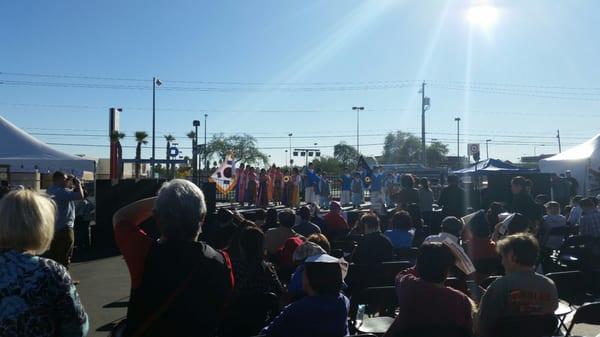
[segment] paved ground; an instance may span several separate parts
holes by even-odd
[[[71,271],[73,279],[81,281],[77,287],[84,306],[90,318],[90,332],[88,336],[93,337],[107,336],[114,322],[126,316],[126,308],[129,297],[130,281],[126,265],[121,256],[117,256],[85,262],[76,263],[72,266]]]
[[[116,256],[72,264],[71,273],[73,278],[80,281],[78,288],[83,304],[90,318],[90,337],[106,337],[114,323],[126,316],[126,307],[129,296],[130,281],[126,265],[121,256]],[[575,335],[592,337],[600,334],[600,326],[578,325],[571,334]]]

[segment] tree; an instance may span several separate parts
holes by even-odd
[[[420,138],[419,138],[407,132],[397,131],[395,133],[391,132],[385,137],[382,160],[383,163],[418,163],[420,160],[422,151]],[[445,162],[448,149],[446,145],[436,141],[426,147],[428,162],[429,166],[437,166]]]
[[[116,154],[117,161],[122,159],[122,147],[120,141],[121,140],[126,137],[125,133],[120,132],[116,130],[113,130],[110,135],[110,139],[111,143],[115,144]],[[120,179],[122,176],[123,170],[122,163],[120,163],[118,167],[119,172],[117,173],[117,177]]]
[[[185,135],[192,141],[192,163],[193,181],[196,182],[197,180],[197,172],[196,170],[198,166],[197,161],[198,156],[197,154],[198,148],[197,150],[196,138],[196,134],[194,130],[193,130],[189,132]]]
[[[334,158],[339,161],[342,165],[342,170],[347,170],[351,167],[356,164],[359,154],[355,147],[351,146],[344,142],[340,142],[340,143],[334,146]]]
[[[172,176],[175,174],[172,174],[174,170],[174,165],[169,163],[170,155],[170,150],[171,144],[175,139],[175,137],[171,134],[166,134],[168,135],[164,135],[164,137],[167,143],[166,150],[167,170],[167,172],[171,172],[170,175]]]
[[[326,172],[328,176],[340,176],[343,172],[345,170],[344,165],[342,162],[334,157],[324,156],[317,158],[312,161],[316,169]]]
[[[236,161],[254,165],[262,164],[267,166],[269,162],[267,155],[261,152],[258,148],[256,139],[250,135],[246,134],[233,135],[227,137],[222,134],[214,135],[207,145],[206,150],[206,155],[207,159],[213,159],[224,160],[228,154],[232,154]]]
[[[134,135],[135,138],[137,143],[136,150],[136,155],[135,159],[138,161],[141,160],[141,147],[143,143],[144,145],[148,143],[147,138],[148,138],[148,134],[144,131],[136,131]],[[136,179],[140,179],[140,172],[141,166],[139,162],[136,162],[135,167],[135,175]]]
[[[448,146],[438,141],[435,141],[428,145],[426,150],[427,156],[427,161],[429,166],[434,167],[442,165],[447,163],[446,157],[449,152]]]

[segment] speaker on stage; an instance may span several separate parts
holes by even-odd
[[[207,208],[207,213],[210,214],[214,214],[216,211],[216,183],[212,182],[205,182],[202,186],[202,190],[204,194]]]

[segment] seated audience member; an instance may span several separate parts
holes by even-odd
[[[372,213],[370,213],[362,216],[359,221],[365,230],[365,234],[359,241],[352,256],[352,262],[359,264],[365,264],[378,263],[388,261],[392,261],[394,258],[394,250],[390,239],[381,233],[378,216]]]
[[[556,202],[552,201],[545,204],[546,214],[543,218],[542,228],[541,229],[543,248],[552,249],[557,249],[561,246],[563,241],[563,237],[559,236],[549,236],[549,232],[554,228],[567,228],[567,221],[565,217],[560,214],[560,205]]]
[[[322,232],[319,227],[310,221],[311,215],[310,210],[307,206],[303,206],[298,210],[298,214],[300,217],[300,222],[296,225],[292,227],[295,232],[305,237],[307,237],[313,234],[318,234]]]
[[[596,207],[595,198],[586,198],[581,200],[582,215],[579,222],[579,231],[580,235],[596,238],[600,237],[600,213]]]
[[[217,227],[211,230],[211,232],[207,234],[207,238],[208,242],[213,248],[218,249],[225,249],[229,244],[234,234],[238,229],[238,227],[234,222],[234,214],[231,210],[224,208],[220,208],[217,213],[216,217],[216,221]]]
[[[316,225],[320,228],[321,232],[324,232],[326,226],[325,223],[324,219],[320,216],[320,206],[314,203],[307,203],[307,206],[310,210],[310,221]]]
[[[430,230],[429,226],[425,227],[425,222],[423,218],[422,213],[418,205],[413,203],[413,204],[408,205],[407,211],[411,218],[414,229],[414,236],[412,241],[413,247],[419,247],[423,242],[426,237],[430,234]]]
[[[388,230],[384,233],[390,240],[395,248],[409,248],[412,246],[412,242],[414,235],[413,225],[412,220],[407,211],[401,211],[396,213],[392,216],[391,221],[392,229]]]
[[[322,246],[309,240],[315,237],[311,236],[308,241],[307,241],[302,244],[294,251],[293,258],[294,262],[298,265],[293,273],[289,284],[288,285],[288,291],[292,298],[299,298],[305,295],[303,285],[303,275],[305,267],[304,263],[307,258],[311,256],[326,254],[329,252],[322,247]]]
[[[340,235],[344,235],[348,232],[349,228],[348,224],[346,220],[342,214],[342,209],[340,203],[336,201],[332,201],[330,204],[330,209],[328,213],[324,216],[325,226],[325,232],[330,238],[334,239],[340,236]]]
[[[278,216],[279,222],[279,227],[268,230],[265,234],[265,248],[269,254],[275,254],[278,249],[283,246],[283,245],[288,238],[299,235],[291,228],[294,226],[296,217],[293,210],[288,208],[281,211]]]
[[[271,292],[280,295],[283,293],[283,287],[278,277],[274,265],[264,260],[264,235],[260,229],[252,227],[247,227],[240,232],[239,239],[239,244],[241,251],[241,260],[237,261],[233,263],[233,268],[235,279],[235,285],[234,290],[238,292],[253,292],[258,293]]]
[[[552,280],[535,272],[535,266],[537,262],[539,251],[538,242],[532,235],[522,233],[506,237],[497,243],[498,252],[501,256],[506,275],[494,281],[487,289],[481,300],[478,315],[478,332],[483,337],[492,335],[492,330],[498,319],[505,316],[522,315],[536,315],[553,314],[558,305],[558,299],[557,290]]]
[[[116,243],[124,258],[130,273],[132,288],[127,316],[127,325],[124,336],[186,336],[191,335],[214,336],[220,323],[221,314],[233,286],[233,280],[227,256],[204,243],[196,241],[206,212],[206,206],[203,193],[197,186],[187,180],[175,179],[163,184],[156,197],[140,200],[122,208],[115,213],[113,220]],[[153,216],[162,236],[156,241],[147,236],[138,226]],[[168,302],[168,310],[163,309]]]
[[[266,210],[261,208],[261,209],[256,210],[255,215],[255,220],[254,222],[258,228],[263,228],[264,225],[266,221]]]
[[[440,234],[435,235],[431,235],[426,238],[424,242],[442,242],[449,246],[456,258],[456,265],[465,275],[469,275],[475,271],[475,268],[470,259],[462,247],[460,241],[460,237],[463,231],[463,224],[461,220],[453,216],[447,216],[442,221]],[[455,276],[461,276],[460,274]]]
[[[506,236],[521,233],[530,233],[531,229],[530,225],[531,223],[529,219],[523,215],[519,213],[514,213],[505,218],[502,222],[497,224],[495,231],[492,236],[492,240],[496,242],[497,241]]]
[[[472,331],[472,304],[468,297],[460,291],[445,286],[444,283],[451,269],[455,263],[454,255],[447,246],[441,243],[434,242],[423,244],[419,249],[416,266],[399,273],[396,279],[396,289],[399,307],[399,314],[385,336],[402,336],[402,331],[435,327],[464,329],[465,335],[470,335]]]
[[[323,254],[306,258],[303,280],[304,290],[307,296],[285,307],[281,313],[268,326],[264,328],[261,334],[266,336],[299,337],[326,336],[339,337],[348,335],[347,319],[349,308],[349,301],[341,292],[343,278],[341,265],[339,260],[331,256]]]
[[[76,289],[66,268],[53,260],[37,256],[49,248],[54,232],[56,209],[55,203],[49,198],[28,190],[20,190],[7,193],[0,202],[0,336],[86,336],[88,332],[89,322]]]
[[[267,210],[266,214],[265,221],[262,228],[265,233],[270,229],[279,227],[277,209],[275,208],[271,208]]]
[[[490,228],[486,219],[485,212],[482,210],[472,217],[468,224],[468,227],[471,234],[471,237],[467,243],[469,256],[476,265],[478,261],[488,259],[499,258],[495,244],[490,237]]]

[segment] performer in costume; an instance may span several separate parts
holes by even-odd
[[[317,204],[318,202],[317,194],[318,184],[318,177],[314,169],[314,163],[309,163],[308,167],[305,171],[305,194],[304,198],[306,203],[313,203]]]
[[[259,179],[259,186],[257,200],[256,204],[258,207],[267,208],[269,204],[269,194],[270,178],[265,169],[261,169]]]
[[[328,178],[326,172],[322,172],[320,176],[319,186],[320,206],[323,209],[327,209],[329,208],[330,196],[330,183]]]
[[[267,172],[268,177],[269,176],[268,197],[269,202],[273,201],[274,197],[274,187],[276,171],[277,167],[274,163],[269,169]]]
[[[342,187],[340,203],[343,206],[347,205],[351,203],[351,190],[352,180],[353,180],[351,175],[349,172],[345,172],[345,173],[341,178],[341,183]]]
[[[353,208],[360,208],[360,206],[363,202],[363,180],[362,180],[360,172],[355,172],[351,187],[352,195],[352,200]]]
[[[258,186],[257,177],[254,167],[249,167],[248,173],[247,176],[246,199],[248,203],[248,205],[254,204],[256,200]]]
[[[371,178],[370,193],[371,208],[376,214],[381,215],[385,215],[385,205],[384,194],[383,190],[384,176],[381,171],[381,167],[375,167]]]
[[[300,203],[300,186],[302,178],[301,177],[298,168],[294,168],[290,180],[290,185],[291,187],[289,191],[290,191],[288,198],[290,206],[295,208],[299,207]]]
[[[275,169],[275,173],[273,179],[273,200],[275,204],[276,205],[281,204],[282,200],[283,188],[283,178],[284,176],[281,170],[282,169],[278,167]]]
[[[236,184],[236,201],[239,202],[243,207],[245,192],[245,188],[244,184],[245,184],[244,178],[245,172],[245,164],[241,163],[235,172]]]
[[[290,200],[292,185],[291,178],[289,170],[287,170],[287,169],[283,171],[283,188],[282,201],[281,199],[282,204],[288,207],[290,207]]]

